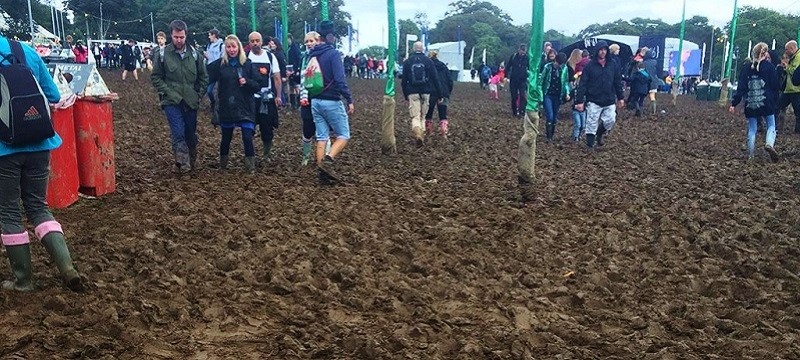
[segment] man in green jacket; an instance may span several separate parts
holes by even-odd
[[[186,44],[187,27],[184,21],[175,20],[170,23],[172,43],[168,45],[160,52],[156,52],[151,79],[154,86],[158,92],[161,106],[164,111],[170,127],[172,147],[178,172],[183,174],[194,169],[197,156],[197,112],[200,100],[205,92],[208,81],[204,60],[204,56],[191,46]]]
[[[800,86],[795,86],[790,80],[785,82],[785,87],[779,99],[777,110],[779,114],[780,123],[783,124],[782,120],[785,114],[785,110],[788,105],[791,104],[795,115],[795,121],[794,134],[800,134]],[[787,64],[785,64],[785,71],[789,79],[794,72],[800,65],[800,54],[798,54],[798,43],[794,40],[790,40],[785,46],[785,52],[789,59]]]

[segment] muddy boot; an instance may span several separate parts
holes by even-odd
[[[592,150],[594,149],[595,141],[595,135],[593,134],[586,134],[586,144],[588,149]]]
[[[417,147],[423,147],[424,145],[424,134],[422,129],[418,127],[414,127],[412,130],[413,136],[414,134],[415,143]]]
[[[779,162],[780,158],[779,154],[776,151],[773,146],[769,145],[765,145],[765,149],[768,153],[772,162],[775,163]]]
[[[219,159],[219,169],[222,170],[227,170],[229,161],[229,156],[227,155],[222,156],[222,154]]]
[[[256,159],[253,155],[249,157],[245,157],[244,161],[245,169],[246,173],[254,174],[256,169]]]
[[[425,122],[426,135],[429,136],[433,135],[434,131],[434,127],[433,123],[431,119],[426,119]]]
[[[307,166],[309,163],[311,158],[312,148],[313,147],[311,142],[305,142],[305,140],[302,144],[302,160],[301,162],[302,166]]]
[[[73,291],[83,291],[84,289],[81,278],[75,269],[68,249],[65,240],[63,233],[59,231],[60,227],[56,221],[50,221],[37,226],[36,231],[37,235],[43,232],[47,234],[41,237],[41,241],[53,262],[55,262],[61,277],[67,287]],[[54,229],[57,224],[58,230]]]
[[[195,149],[190,149],[189,152],[189,162],[191,170],[196,170],[197,151],[196,147]]]
[[[603,137],[606,133],[606,130],[603,124],[601,123],[598,128],[598,130],[595,138],[597,146],[600,147],[604,146],[605,142],[603,138]]]
[[[25,291],[33,291],[31,257],[29,241],[29,236],[27,232],[18,234],[3,234],[2,238],[6,251],[12,271],[14,276],[13,280],[3,281],[2,288],[6,290]],[[10,245],[13,243],[19,245]]]
[[[446,120],[440,120],[439,124],[440,126],[440,130],[442,138],[446,140],[448,136],[449,130],[449,121],[445,119]]]
[[[271,154],[271,150],[273,145],[273,141],[264,141],[263,144],[263,162],[265,163],[269,163]]]

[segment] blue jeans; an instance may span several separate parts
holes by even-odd
[[[561,99],[560,95],[545,95],[543,101],[543,106],[545,114],[547,124],[556,124],[557,120],[558,111],[561,104]]]
[[[342,139],[346,140],[350,138],[349,121],[348,116],[342,101],[338,101],[319,99],[313,99],[311,102],[311,107],[316,129],[316,141],[320,142],[330,140],[330,129],[332,129],[337,139]]]
[[[46,202],[46,195],[49,172],[50,151],[41,151],[37,152],[21,152],[0,157],[0,225],[3,234],[17,234],[25,232],[20,205],[21,199],[28,220],[32,225],[37,226],[45,222],[54,220]]]
[[[573,139],[579,139],[582,131],[585,127],[586,121],[586,112],[579,112],[573,109],[572,113],[573,123]]]
[[[214,88],[216,84],[216,82],[210,82],[207,88],[207,94],[212,105],[215,104],[216,100],[214,94]]]
[[[252,128],[241,127],[242,139],[244,151],[246,157],[251,157],[255,156],[255,151],[253,141],[255,130]],[[220,156],[228,156],[235,127],[224,127],[221,129],[222,135],[220,146]]]
[[[751,156],[753,156],[755,152],[755,146],[757,127],[758,118],[748,118],[749,127],[748,132],[748,142],[747,142],[749,154]],[[766,136],[765,145],[770,147],[774,146],[776,135],[775,119],[775,115],[770,115],[765,117],[767,124],[767,129]]]
[[[172,148],[176,163],[181,167],[189,166],[190,162],[190,157],[195,154],[198,142],[197,131],[197,110],[191,109],[187,107],[171,105],[172,106],[165,106],[164,110],[169,124],[171,135]]]

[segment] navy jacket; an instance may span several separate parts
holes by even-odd
[[[772,115],[776,112],[779,83],[775,66],[771,63],[767,61],[762,61],[759,65],[758,70],[754,69],[750,66],[744,67],[740,74],[737,88],[730,105],[737,106],[740,102],[744,101],[745,116],[751,118]]]
[[[630,78],[630,82],[631,94],[640,95],[645,95],[648,93],[651,80],[651,76],[645,71],[640,71],[638,70],[633,72]]]
[[[439,88],[441,92],[437,92],[434,88],[432,95],[438,98],[449,98],[453,88],[453,81],[450,75],[450,71],[444,63],[437,59],[431,59],[434,65],[437,72],[437,76],[439,83]]]
[[[309,57],[316,57],[323,75],[323,81],[325,88],[321,94],[312,97],[312,99],[318,99],[338,101],[344,98],[348,105],[353,103],[352,96],[345,77],[343,60],[339,52],[329,44],[326,43],[315,46],[309,53]]]
[[[246,121],[251,122],[255,122],[255,109],[254,94],[259,91],[261,87],[266,85],[261,82],[256,74],[254,74],[251,60],[248,59],[244,64],[239,64],[238,61],[225,64],[221,63],[221,58],[207,65],[210,82],[217,82],[218,86],[218,109],[219,121],[227,123],[234,123]],[[239,85],[240,72],[242,77],[246,79],[246,85]]]
[[[656,90],[659,85],[659,80],[661,77],[661,72],[657,67],[657,60],[653,51],[654,50],[648,50],[645,54],[643,62],[645,67],[645,69],[650,76],[650,90]]]
[[[443,92],[440,89],[440,82],[438,78],[437,70],[432,60],[422,53],[413,53],[403,64],[403,69],[402,88],[405,99],[407,100],[409,95],[414,94],[438,94]],[[413,85],[411,81],[412,71],[412,65],[419,61],[424,64],[427,76],[428,83],[421,85]]]
[[[520,56],[517,52],[511,56],[506,66],[506,76],[512,81],[526,81],[528,77],[529,63],[527,54]],[[546,62],[546,57],[545,60],[541,62],[540,67],[541,67],[540,71],[542,70],[544,65]]]
[[[595,55],[590,63],[584,68],[577,91],[576,104],[582,104],[586,102],[591,102],[603,107],[613,105],[616,101],[624,98],[621,75],[618,63],[606,57],[605,66],[601,65],[598,61],[597,56],[597,51],[603,48],[608,49],[608,46],[604,40],[597,43]]]

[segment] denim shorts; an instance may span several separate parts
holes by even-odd
[[[328,141],[330,138],[330,129],[332,129],[336,138],[345,140],[350,139],[349,120],[344,105],[342,101],[338,101],[319,99],[313,99],[311,102],[311,108],[316,128],[316,141]]]

